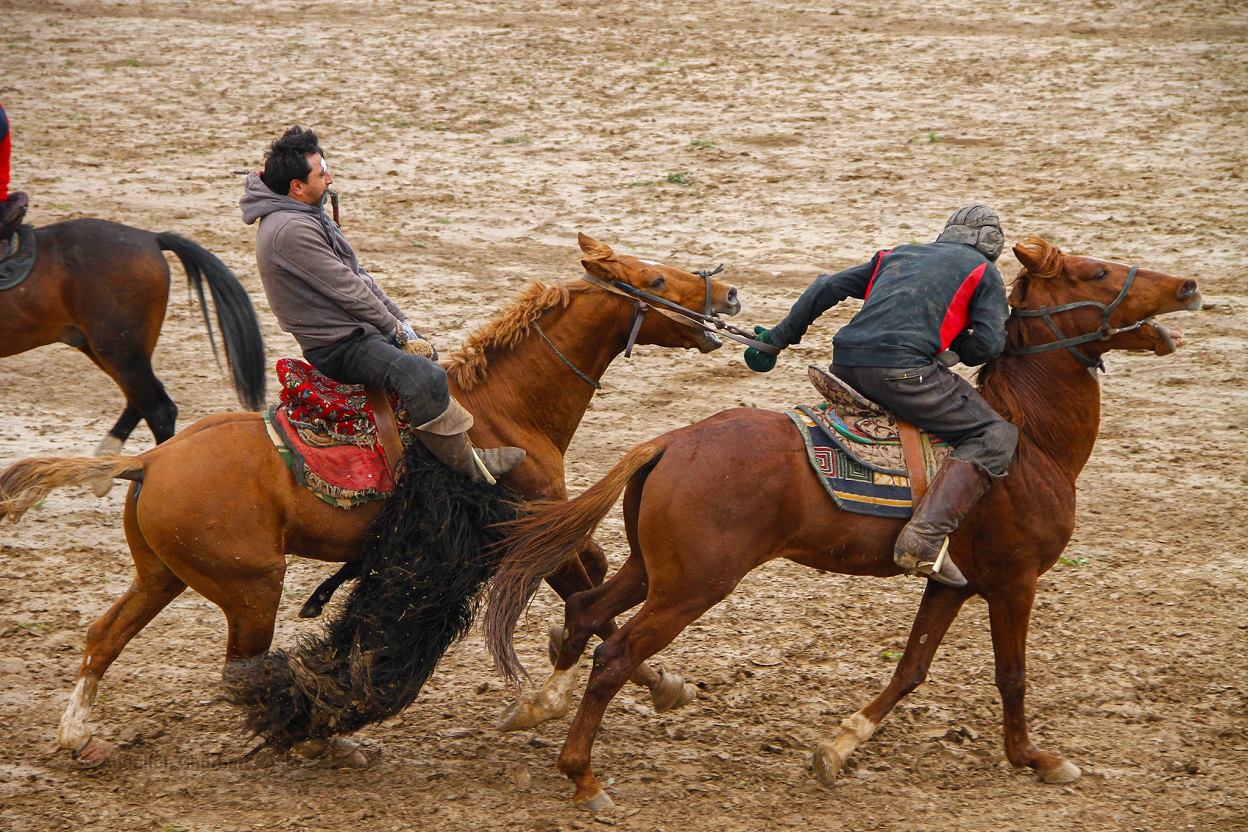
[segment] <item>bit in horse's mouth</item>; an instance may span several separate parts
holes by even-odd
[[[1158,356],[1163,356],[1171,354],[1186,343],[1182,328],[1170,329],[1158,323],[1152,318],[1145,320],[1145,325],[1152,329],[1157,338],[1157,342],[1154,347],[1154,353]]]

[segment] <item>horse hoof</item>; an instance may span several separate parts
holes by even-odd
[[[530,695],[523,695],[504,710],[497,725],[498,730],[504,733],[530,729],[562,715],[557,713],[552,713],[545,708]]]
[[[830,742],[822,742],[817,747],[813,759],[813,767],[816,775],[823,784],[829,786],[833,785],[844,763]]]
[[[615,805],[613,801],[604,790],[601,790],[594,795],[582,801],[575,801],[575,805],[580,808],[595,815],[602,815],[610,812],[615,809]]]
[[[91,486],[91,490],[95,497],[104,497],[110,492],[113,486],[112,478],[96,480]]]
[[[565,638],[565,627],[561,624],[550,624],[548,634],[548,653],[550,662],[552,666],[556,665],[559,653]]]
[[[661,713],[677,709],[695,700],[698,694],[696,687],[691,684],[686,684],[680,672],[668,672],[665,668],[660,668],[660,678],[651,689],[651,697],[655,711]]]
[[[111,757],[115,749],[112,744],[97,738],[93,736],[83,748],[73,754],[73,758],[80,768],[89,769],[101,766]]]
[[[1082,775],[1081,769],[1066,759],[1062,764],[1050,770],[1038,772],[1039,778],[1042,782],[1053,784],[1070,784],[1078,781]]]
[[[325,754],[324,761],[332,768],[342,768],[363,769],[368,767],[369,761],[367,757],[355,742],[342,738],[336,738],[330,742]]]
[[[318,617],[323,613],[323,605],[317,602],[316,599],[311,599],[303,605],[298,614],[301,619],[310,619]]]

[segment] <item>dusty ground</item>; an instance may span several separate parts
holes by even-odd
[[[129,743],[108,768],[84,774],[56,750],[55,729],[79,661],[84,629],[126,586],[132,575],[120,526],[120,489],[105,499],[67,492],[0,536],[5,579],[0,584],[0,827],[7,830],[482,829],[656,829],[1107,830],[1248,829],[1244,488],[1248,284],[1239,266],[1245,226],[1246,5],[1238,0],[1137,0],[746,3],[732,0],[577,2],[40,2],[9,0],[3,13],[0,94],[14,124],[14,184],[31,192],[35,223],[92,215],[186,234],[221,254],[259,300],[250,231],[238,221],[239,168],[255,168],[266,143],[292,122],[315,126],[329,150],[349,234],[372,270],[438,344],[451,348],[530,278],[574,276],[577,229],[626,250],[697,269],[725,261],[753,322],[773,324],[814,274],[846,266],[891,243],[929,240],[952,209],[980,200],[998,207],[1011,240],[1036,232],[1070,249],[1200,279],[1208,308],[1171,319],[1189,332],[1190,346],[1170,358],[1111,356],[1101,442],[1081,481],[1080,522],[1064,562],[1043,579],[1030,642],[1030,721],[1037,740],[1069,754],[1086,772],[1075,787],[1046,787],[1005,764],[984,605],[968,604],[925,684],[892,715],[834,788],[821,788],[808,769],[810,748],[884,685],[918,599],[918,582],[850,580],[777,564],[762,570],[662,655],[705,689],[688,710],[657,718],[633,690],[610,709],[595,761],[622,811],[602,820],[577,812],[553,764],[566,722],[500,738],[490,724],[508,698],[474,637],[455,650],[410,712],[362,735],[376,762],[366,772],[334,773],[287,763],[256,770],[222,763],[239,750],[234,713],[217,698],[224,629],[216,607],[187,593],[143,632],[106,677],[95,722],[105,737]],[[740,403],[776,408],[812,400],[802,368],[829,359],[831,335],[848,310],[837,310],[769,376],[751,375],[734,348],[704,357],[647,349],[612,368],[568,455],[573,490],[595,481],[630,443]],[[89,453],[122,409],[119,391],[67,346],[0,360],[0,464],[37,453]],[[187,424],[235,405],[185,293],[175,291],[156,363]],[[295,560],[276,640],[289,644],[304,628],[294,610],[328,567]],[[542,631],[557,609],[544,593],[530,620],[524,656],[540,669]],[[265,317],[271,359],[293,352],[293,344]],[[603,538],[619,562],[619,524]],[[151,446],[142,429],[128,448]]]

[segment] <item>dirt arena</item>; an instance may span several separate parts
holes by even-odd
[[[1241,0],[999,0],[748,2],[741,0],[569,0],[66,2],[7,0],[0,15],[0,96],[13,122],[14,186],[31,193],[33,223],[90,215],[187,235],[222,256],[260,303],[251,230],[239,221],[240,169],[256,169],[266,144],[293,122],[315,127],[329,154],[346,230],[367,266],[445,352],[533,278],[574,278],[578,229],[624,251],[695,269],[725,263],[749,323],[774,324],[816,273],[847,267],[894,243],[931,240],[954,208],[982,200],[998,208],[1010,243],[1033,232],[1074,251],[1199,279],[1206,309],[1169,318],[1190,340],[1175,356],[1109,355],[1101,438],[1080,483],[1079,523],[1064,560],[1042,579],[1030,640],[1028,716],[1035,741],[1068,755],[1085,773],[1073,787],[1045,786],[1005,762],[984,603],[969,602],[937,657],[930,680],[897,708],[833,788],[820,786],[809,768],[812,747],[885,685],[922,591],[918,580],[865,581],[775,564],[761,570],[658,657],[701,686],[699,702],[657,717],[638,688],[625,689],[606,715],[595,767],[620,809],[608,818],[579,812],[554,764],[568,721],[502,737],[491,726],[509,697],[475,636],[454,649],[412,709],[358,736],[374,760],[369,770],[337,772],[285,761],[264,767],[229,764],[245,747],[218,684],[225,632],[220,612],[193,592],[182,595],[134,641],[105,678],[93,724],[121,748],[105,768],[83,773],[56,747],[56,727],[76,676],[86,626],[126,588],[132,573],[120,523],[122,494],[58,493],[19,525],[0,528],[0,729],[0,830],[64,830],[642,829],[647,830],[1248,830],[1248,567],[1246,561],[1248,282],[1240,264],[1248,211],[1248,6]],[[734,405],[782,408],[815,400],[803,368],[830,360],[832,333],[853,311],[852,303],[827,315],[770,375],[751,374],[736,347],[703,356],[646,348],[612,366],[567,456],[572,491],[594,482],[633,443]],[[90,453],[123,409],[121,393],[73,349],[58,345],[0,361],[0,466],[29,455]],[[155,365],[187,424],[236,405],[178,271]],[[276,644],[289,644],[310,626],[294,613],[331,567],[292,558]],[[560,611],[545,589],[528,619],[522,657],[542,671],[545,627]],[[295,353],[294,343],[261,311],[270,360]],[[616,565],[622,560],[621,524],[613,518],[601,538]],[[142,427],[126,449],[151,447]]]

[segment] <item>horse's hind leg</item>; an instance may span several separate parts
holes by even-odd
[[[142,345],[127,343],[114,343],[113,337],[78,345],[81,351],[116,382],[126,398],[126,408],[97,449],[97,454],[119,451],[141,419],[146,420],[158,444],[172,437],[175,431],[177,408],[152,370],[150,360],[151,350]]]
[[[1082,776],[1080,769],[1057,752],[1042,750],[1029,739],[1024,706],[1026,687],[1026,640],[1035,590],[1034,580],[1025,590],[1018,590],[988,597],[990,622],[996,669],[996,684],[1002,698],[1006,754],[1014,766],[1029,766],[1045,782],[1063,784],[1077,781]]]
[[[887,687],[867,705],[842,722],[840,733],[830,742],[821,742],[815,751],[813,763],[816,774],[823,783],[831,785],[844,764],[858,746],[869,738],[882,720],[900,700],[925,680],[933,657],[953,621],[971,592],[963,588],[957,589],[929,581],[914,621],[905,650]]]
[[[529,729],[550,720],[562,717],[568,712],[579,672],[579,662],[589,638],[609,623],[612,631],[606,638],[613,636],[615,631],[614,616],[644,601],[647,589],[645,568],[641,556],[631,555],[616,574],[599,587],[571,595],[565,603],[565,622],[557,637],[552,631],[552,641],[558,641],[557,654],[551,674],[540,689],[523,694],[503,711],[498,728],[504,732]]]
[[[96,449],[96,455],[100,456],[107,453],[116,453],[121,451],[122,447],[142,418],[141,414],[137,407],[127,400],[126,407],[116,423]]]
[[[725,596],[735,583],[712,589],[707,581],[701,583],[702,592],[686,592],[678,599],[650,597],[634,617],[595,650],[593,669],[585,693],[559,757],[557,765],[560,771],[573,780],[577,788],[573,801],[578,806],[596,814],[611,809],[614,805],[594,776],[591,766],[592,747],[607,705],[642,662],[668,645],[687,626]]]
[[[186,588],[186,584],[176,577],[151,549],[139,531],[131,509],[134,491],[133,486],[127,505],[125,528],[136,570],[135,580],[127,590],[108,610],[88,628],[84,657],[70,703],[62,717],[58,731],[58,745],[70,752],[82,766],[91,767],[102,764],[112,752],[111,745],[92,736],[88,722],[99,683],[108,668],[135,635]]]

